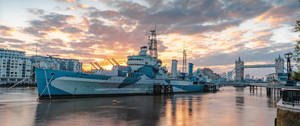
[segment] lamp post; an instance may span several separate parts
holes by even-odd
[[[288,76],[288,80],[291,80],[291,70],[292,72],[290,60],[293,54],[290,52],[285,54],[285,58],[287,59],[287,70]]]

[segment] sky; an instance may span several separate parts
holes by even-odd
[[[128,55],[137,54],[140,46],[147,45],[147,34],[153,29],[156,23],[158,36],[158,45],[159,57],[163,62],[169,69],[172,59],[177,59],[181,63],[183,49],[187,50],[187,62],[193,62],[196,68],[202,68],[207,67],[219,73],[233,70],[235,60],[239,57],[244,60],[246,65],[263,64],[273,64],[276,57],[280,55],[283,57],[284,53],[292,51],[297,40],[299,40],[299,33],[295,33],[293,29],[297,19],[300,19],[300,2],[297,0],[8,0],[0,0],[0,48],[12,49],[24,51],[29,55],[35,55],[37,50],[37,55],[59,55],[60,58],[71,58],[78,59],[84,63],[84,69],[90,69],[89,62],[98,62],[107,68],[110,67],[105,58],[114,58],[122,64],[126,64],[126,59]],[[246,69],[245,74],[254,75],[258,77],[274,72],[274,68],[264,68],[262,69]]]

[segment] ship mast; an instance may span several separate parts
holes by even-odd
[[[152,35],[148,36],[149,46],[150,55],[154,58],[157,58],[158,57],[157,46],[157,40],[156,35],[157,37],[156,30],[156,24],[154,30],[149,31],[152,33],[150,34]]]

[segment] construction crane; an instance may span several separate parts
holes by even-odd
[[[91,66],[97,70],[99,69],[95,66],[96,65],[91,62],[91,64],[90,62]]]
[[[114,64],[109,58],[106,58],[108,62],[112,64],[114,66],[115,66],[115,62]]]
[[[101,66],[98,62],[93,63],[101,70],[103,70],[103,68]]]
[[[99,65],[97,62],[93,62],[94,66],[96,66],[98,70],[102,70],[102,67],[100,66]]]
[[[120,66],[120,64],[113,58],[110,59],[118,66]]]

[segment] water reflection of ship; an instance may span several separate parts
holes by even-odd
[[[118,125],[122,124],[133,125],[176,125],[180,124],[185,125],[195,125],[198,121],[202,122],[196,118],[202,118],[203,114],[198,113],[202,107],[201,101],[201,97],[197,96],[189,95],[190,96],[182,95],[172,95],[168,96],[145,96],[123,97],[104,97],[100,99],[94,98],[76,99],[72,99],[56,100],[51,102],[45,101],[39,103],[37,107],[35,124],[38,125],[42,124],[44,125],[51,124],[58,125],[62,124],[67,125],[78,125],[79,123],[83,125]],[[111,102],[116,99],[119,102],[115,104]]]
[[[86,124],[93,123],[97,123],[91,125],[99,125],[101,121],[103,125],[109,125],[121,123],[134,123],[134,125],[156,125],[159,119],[160,111],[161,107],[163,103],[161,99],[157,97],[147,96],[138,96],[136,97],[106,97],[99,99],[92,98],[86,99],[79,99],[59,100],[52,102],[40,102],[37,107],[36,116],[36,121],[37,125],[42,124],[60,124],[60,122],[64,122],[63,124],[71,125],[75,123],[81,123],[85,122]],[[116,100],[118,101],[115,105],[112,101]]]
[[[235,90],[237,92],[244,92],[244,87],[236,87]]]
[[[199,104],[201,103],[201,97],[197,96],[189,95],[190,96],[182,95],[176,95],[171,98],[166,100],[167,101],[165,107],[164,121],[161,122],[160,125],[172,125],[170,126],[177,125],[201,125],[198,123],[202,121],[203,120],[198,120],[204,115],[202,114],[201,113],[201,109],[203,104]]]

